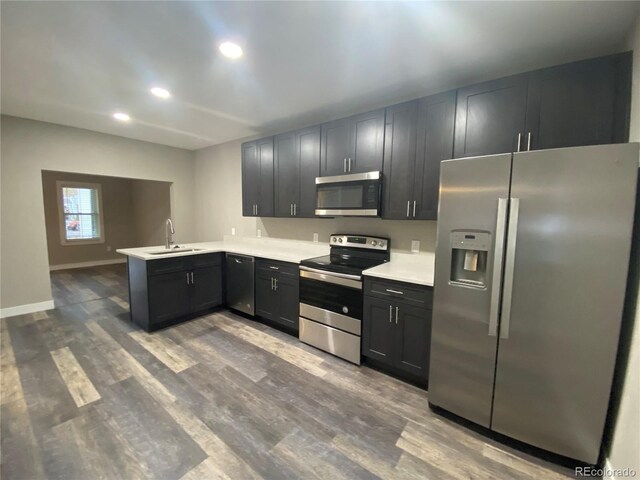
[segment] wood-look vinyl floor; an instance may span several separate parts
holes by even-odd
[[[297,339],[224,310],[150,335],[129,323],[125,273],[122,265],[52,273],[57,309],[1,320],[1,426],[2,454],[1,475],[3,479],[242,479],[473,479],[505,478],[514,479],[567,478],[572,472],[493,442],[430,411],[426,392],[365,367],[357,367],[301,343]]]

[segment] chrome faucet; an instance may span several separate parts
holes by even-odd
[[[166,219],[166,238],[165,247],[166,249],[170,249],[172,244],[174,243],[172,235],[176,233],[175,232],[171,218]]]

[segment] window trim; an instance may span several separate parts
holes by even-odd
[[[97,244],[105,243],[104,216],[101,184],[95,183],[72,181],[56,181],[56,186],[59,220],[60,240],[62,246]],[[98,211],[97,216],[99,220],[100,232],[100,237],[92,239],[67,239],[66,234],[66,227],[63,197],[63,188],[88,188],[97,190],[98,204]]]

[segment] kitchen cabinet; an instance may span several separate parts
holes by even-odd
[[[458,90],[455,129],[455,158],[520,151],[627,142],[629,128],[631,51],[621,54],[606,56],[543,69],[467,87]]]
[[[362,348],[363,356],[373,360],[378,364],[389,368],[390,372],[403,376],[422,384],[426,384],[428,379],[431,321],[432,289],[425,287],[384,280],[365,278],[365,285]]]
[[[316,198],[315,178],[320,175],[320,127],[316,126],[280,135],[274,137],[275,196],[275,216],[282,217],[314,217]]]
[[[128,265],[131,315],[132,321],[149,331],[175,323],[189,316],[218,306],[223,303],[223,285],[221,253],[184,256],[147,261],[128,256]]]
[[[437,219],[437,213],[440,161],[452,158],[453,151],[455,107],[456,92],[452,91],[427,97],[422,99],[393,106],[386,109],[384,164],[384,202],[383,219]]]
[[[274,148],[273,137],[262,139],[242,144],[242,174],[243,216],[257,216],[268,217],[274,215],[274,173],[273,152]]]
[[[457,93],[457,99],[455,129],[455,149],[454,154],[456,158],[518,151],[525,128],[525,119],[527,103],[527,75],[516,75],[459,89]]]
[[[288,330],[298,332],[299,312],[299,279],[298,266],[293,264],[259,259],[256,266],[256,315]]]
[[[380,109],[373,111],[330,122],[322,125],[321,130],[321,176],[341,175],[347,173],[362,173],[382,170],[384,137],[384,127],[385,109]]]
[[[628,77],[631,60],[631,53],[621,54],[582,61],[541,70],[531,73],[529,83],[526,123],[522,147],[523,150],[531,150],[626,142],[628,129],[626,111],[630,96]]]

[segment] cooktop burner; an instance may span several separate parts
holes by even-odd
[[[329,255],[303,260],[300,265],[315,269],[360,276],[362,271],[389,261],[389,239],[385,238],[335,234],[331,236],[330,241],[331,251]]]

